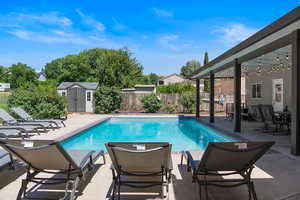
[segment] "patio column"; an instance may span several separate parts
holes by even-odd
[[[215,103],[214,96],[215,96],[214,93],[214,82],[215,76],[213,72],[211,70],[210,75],[210,97],[209,112],[209,119],[210,123],[214,123],[214,101]]]
[[[298,29],[293,33],[292,54],[292,61],[291,74],[292,78],[291,91],[292,105],[290,109],[291,111],[291,116],[292,120],[291,125],[291,153],[295,155],[300,155],[300,30]]]
[[[234,132],[241,132],[241,65],[238,61],[238,59],[235,59],[234,72]]]
[[[198,119],[200,116],[200,80],[198,77],[196,80],[196,118]]]

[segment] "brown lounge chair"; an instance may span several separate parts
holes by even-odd
[[[163,190],[165,185],[168,193],[168,185],[171,179],[172,162],[171,155],[171,144],[167,143],[160,142],[156,143],[148,143],[130,142],[126,143],[120,142],[111,142],[106,144],[106,147],[112,161],[113,184],[112,199],[114,199],[117,191],[118,193],[118,199],[120,199],[120,189],[122,185],[137,188],[144,188],[156,186],[161,186],[161,195],[164,199],[164,194]]]
[[[58,142],[43,140],[0,140],[0,145],[6,150],[23,161],[28,165],[26,179],[22,179],[22,185],[17,196],[17,200],[22,199],[22,195],[27,200],[27,186],[30,181],[37,184],[60,184],[65,183],[66,185],[65,195],[63,199],[68,196],[68,189],[71,189],[70,199],[74,200],[76,190],[79,183],[84,177],[85,173],[93,167],[93,163],[101,154],[105,164],[105,159],[103,151],[72,150],[64,150]],[[38,174],[45,173],[57,175],[62,175],[59,177],[55,176],[48,178],[43,178]]]
[[[211,142],[205,151],[198,150],[182,152],[181,163],[182,164],[184,156],[186,158],[188,171],[192,170],[193,182],[197,182],[199,186],[199,194],[201,199],[201,193],[202,186],[204,186],[206,199],[208,199],[208,185],[211,185],[221,187],[233,187],[243,185],[247,185],[249,194],[249,199],[257,200],[253,182],[251,179],[251,175],[255,162],[266,153],[275,142],[223,142],[219,143]],[[222,176],[228,176],[231,175],[240,175],[240,178],[236,179],[222,179]]]

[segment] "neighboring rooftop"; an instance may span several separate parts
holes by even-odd
[[[73,86],[77,85],[84,88],[89,90],[93,90],[97,89],[98,85],[99,85],[98,82],[62,82],[58,87],[59,90],[62,90],[67,89]]]

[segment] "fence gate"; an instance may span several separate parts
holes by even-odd
[[[78,87],[75,87],[68,89],[67,95],[68,103],[68,112],[84,112],[86,111],[85,107],[85,89]]]

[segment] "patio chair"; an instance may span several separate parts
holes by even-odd
[[[20,122],[18,121],[7,112],[5,110],[1,109],[0,110],[0,119],[2,119],[6,124],[16,126],[37,126],[37,128],[42,129],[45,131],[48,129],[55,129],[55,128],[51,123],[45,122]]]
[[[28,137],[28,134],[27,133],[23,134],[22,131],[21,131],[18,129],[0,129],[0,139],[1,137],[4,138],[9,138],[14,137],[12,138],[18,137],[23,138]]]
[[[65,128],[65,122],[64,124],[63,120],[55,119],[57,120],[45,119],[33,119],[33,117],[26,112],[23,108],[19,107],[14,107],[10,109],[16,114],[23,120],[27,122],[46,122],[54,124],[57,128],[60,128],[60,124],[64,126]]]
[[[112,161],[113,187],[112,195],[112,199],[115,199],[116,191],[118,194],[118,198],[120,200],[121,186],[126,186],[136,188],[145,188],[157,186],[161,186],[161,193],[162,199],[164,195],[163,189],[165,185],[168,193],[168,185],[170,181],[171,175],[172,166],[171,151],[171,144],[162,142],[152,143],[126,142],[111,142],[106,144],[105,144],[109,154]]]
[[[266,131],[269,130],[270,123],[274,125],[275,125],[275,132],[277,132],[280,126],[281,127],[282,125],[280,119],[275,115],[274,110],[272,105],[260,105],[261,110],[264,120],[265,125],[265,129]]]
[[[192,151],[183,151],[181,159],[181,165],[184,157],[186,158],[188,171],[192,170],[193,182],[197,182],[199,186],[199,194],[201,200],[202,188],[204,185],[206,199],[208,199],[208,186],[210,185],[220,187],[234,187],[243,185],[247,185],[248,191],[249,199],[257,200],[253,182],[251,178],[251,174],[254,167],[255,162],[267,152],[274,143],[275,142],[223,142],[219,143],[211,142],[205,151],[196,150]],[[230,175],[235,175],[234,177],[230,177]],[[221,178],[227,176],[227,178]]]
[[[51,140],[11,140],[0,140],[0,145],[9,152],[23,161],[27,164],[27,174],[26,178],[22,180],[22,184],[17,197],[17,200],[24,198],[30,198],[27,194],[27,187],[28,183],[44,184],[49,185],[66,183],[65,196],[61,199],[65,199],[68,195],[69,188],[71,189],[70,198],[72,200],[75,198],[75,193],[80,181],[84,180],[84,177],[87,171],[91,170],[93,166],[93,162],[101,155],[105,164],[104,151],[76,150],[66,150],[61,146],[59,142],[55,142]],[[53,174],[57,176],[52,177],[38,176],[40,173]],[[60,175],[58,178],[57,175]]]
[[[7,132],[11,130],[16,132],[17,131],[21,133],[22,135],[25,134],[27,136],[29,136],[29,133],[38,133],[36,134],[40,135],[39,126],[31,126],[27,125],[21,126],[22,125],[16,126],[9,125],[7,126],[0,126],[0,132],[5,133],[3,132]]]
[[[260,106],[258,105],[250,105],[248,111],[248,115],[249,119],[251,119],[258,122],[263,122],[264,120],[261,110]]]
[[[7,166],[11,166],[9,167],[14,168],[14,161],[12,155],[8,153],[8,152],[3,149],[0,149],[0,169],[2,169]]]

